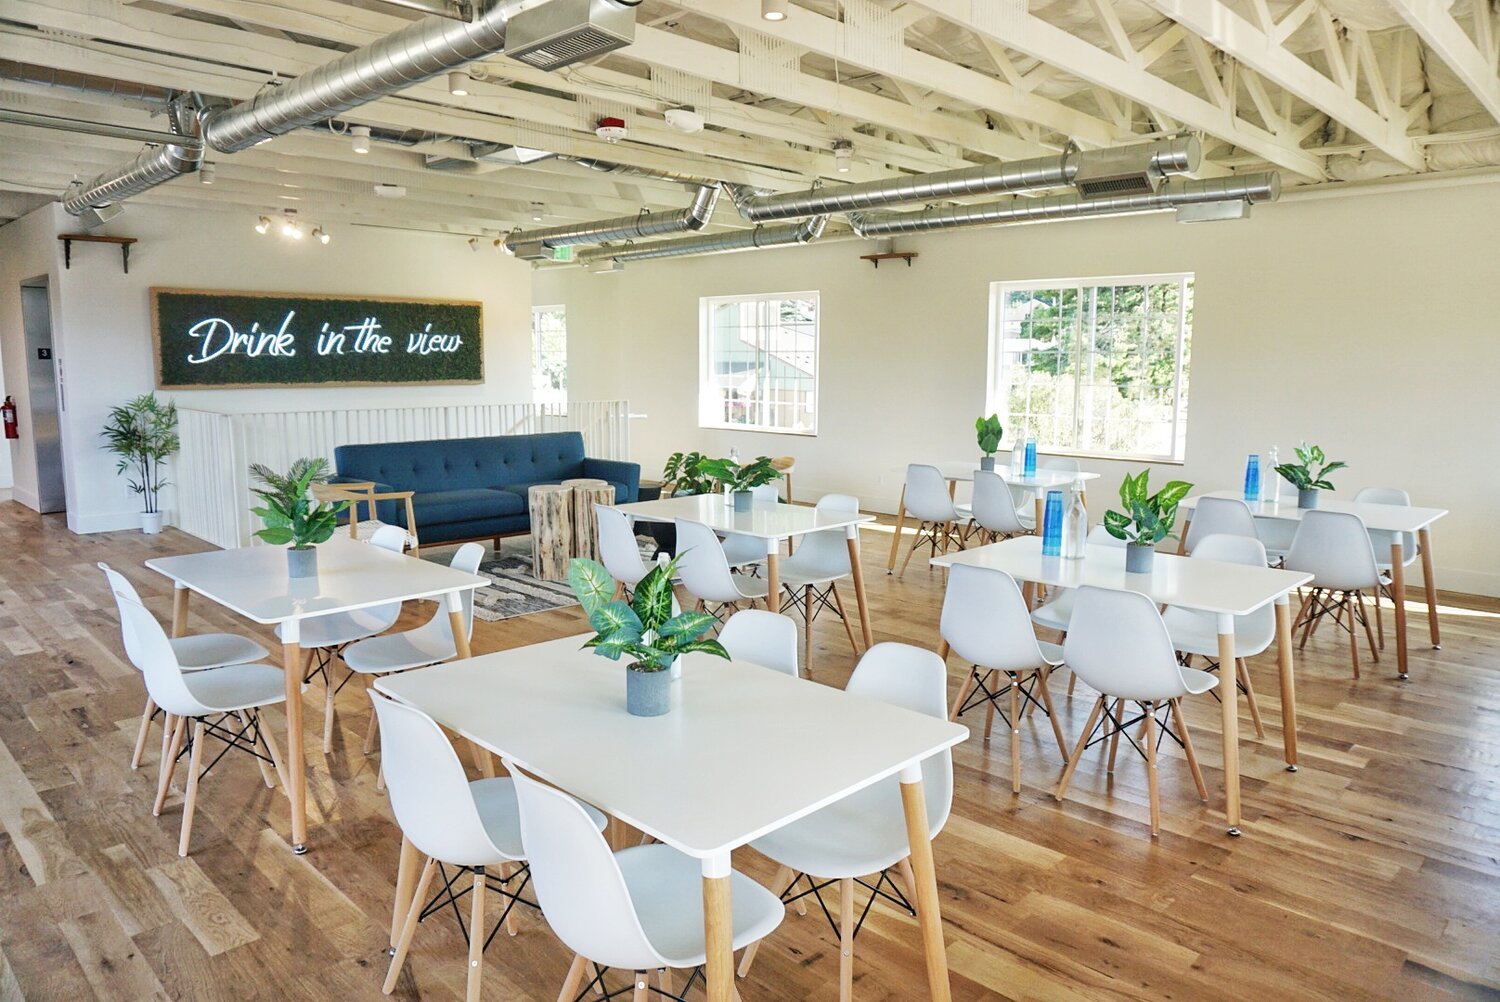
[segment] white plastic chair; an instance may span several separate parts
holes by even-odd
[[[1275,637],[1275,606],[1267,604],[1247,615],[1234,617],[1234,626],[1237,685],[1246,695],[1250,715],[1258,737],[1264,739],[1265,733],[1256,695],[1246,659],[1260,654],[1269,648]],[[1211,671],[1221,669],[1219,658],[1217,617],[1209,613],[1169,606],[1162,614],[1174,647],[1190,666],[1193,655],[1208,659]],[[1217,534],[1201,538],[1191,553],[1192,558],[1261,567],[1265,566],[1265,550],[1257,538],[1233,534]]]
[[[286,701],[282,669],[268,664],[235,664],[202,671],[183,672],[170,640],[155,617],[142,604],[117,593],[121,615],[133,631],[148,692],[156,704],[175,719],[153,806],[153,815],[160,817],[179,756],[186,750],[190,756],[178,852],[187,857],[207,737],[211,735],[236,750],[256,756],[267,788],[276,786],[268,762],[287,789],[281,756],[270,730],[263,725],[259,709]],[[232,717],[241,725],[237,730],[230,721]]]
[[[1280,565],[1291,546],[1297,527],[1297,522],[1283,519],[1257,517],[1255,521],[1257,533],[1266,550],[1269,563],[1274,566]],[[1279,505],[1295,507],[1298,493],[1297,488],[1273,470],[1262,474],[1274,477],[1276,489],[1276,499]]]
[[[743,660],[799,678],[796,624],[785,615],[758,609],[746,609],[735,612],[720,629],[718,639],[734,660]]]
[[[467,998],[473,1002],[480,998],[483,950],[495,933],[485,934],[485,892],[496,890],[507,903],[493,930],[504,924],[511,935],[515,934],[512,912],[516,903],[532,904],[520,896],[531,878],[526,868],[516,786],[510,776],[469,781],[451,743],[434,720],[420,710],[370,690],[388,754],[385,766],[392,810],[405,839],[426,857],[412,898],[406,910],[382,991],[390,995],[402,969],[418,920],[450,903],[456,914],[461,895],[471,894],[469,926],[464,930],[469,944]],[[573,802],[582,822],[597,834],[607,822],[601,812]],[[458,874],[449,879],[446,866],[473,871],[471,887],[453,893]],[[425,900],[435,872],[441,871],[444,886],[433,900]],[[490,883],[488,867],[497,867],[498,886]]]
[[[1054,457],[1041,460],[1038,464],[1038,469],[1042,471],[1059,472],[1074,474],[1081,472],[1081,468],[1078,459],[1066,457]]]
[[[1008,695],[1008,713],[1002,708],[1001,715],[1009,729],[1013,793],[1021,792],[1020,725],[1022,703],[1039,704],[1051,724],[1063,760],[1068,757],[1068,749],[1055,713],[1047,684],[1050,671],[1062,662],[1062,648],[1037,641],[1021,591],[1012,577],[1003,571],[966,565],[951,567],[941,613],[940,630],[943,641],[963,660],[972,665],[949,715],[955,721],[965,711],[984,703],[986,710],[984,737],[988,742],[998,702]],[[1003,675],[1007,684],[1001,687],[993,685],[996,675]]]
[[[1205,672],[1181,666],[1176,660],[1171,639],[1154,603],[1140,593],[1083,586],[1077,590],[1074,612],[1064,648],[1067,664],[1085,683],[1100,692],[1054,794],[1061,801],[1084,750],[1095,743],[1109,739],[1108,772],[1112,773],[1121,735],[1147,761],[1151,834],[1160,834],[1157,756],[1161,735],[1170,735],[1181,742],[1201,800],[1208,796],[1180,707],[1180,697],[1208,692],[1218,684],[1217,678]],[[1138,703],[1142,712],[1131,719],[1124,718],[1128,703]],[[1128,731],[1138,723],[1145,725],[1140,745]],[[1169,708],[1175,731],[1158,714]]]
[[[214,633],[168,638],[177,662],[182,671],[201,671],[228,665],[255,662],[267,657],[269,652],[263,645],[249,638],[234,634]],[[138,593],[128,579],[105,563],[100,562],[96,565],[103,571],[116,601],[121,623],[123,645],[129,661],[137,670],[144,671],[141,646],[119,603],[123,598],[144,606]],[[131,770],[139,769],[152,720],[162,711],[147,693],[131,761]],[[164,742],[170,735],[170,721],[164,721]]]
[[[1361,677],[1356,623],[1364,627],[1372,657],[1378,663],[1379,656],[1363,600],[1365,592],[1377,597],[1382,581],[1368,533],[1361,519],[1355,514],[1333,511],[1309,510],[1303,516],[1285,560],[1285,568],[1312,574],[1313,580],[1294,621],[1293,630],[1303,629],[1299,650],[1303,648],[1316,625],[1331,614],[1333,623],[1349,633],[1353,678]]]
[[[1383,573],[1380,594],[1394,604],[1397,600],[1391,589],[1390,575],[1392,570],[1391,555],[1399,534],[1402,551],[1402,567],[1412,566],[1421,553],[1419,541],[1413,533],[1397,533],[1386,530],[1367,530],[1375,556],[1377,568]],[[1411,506],[1410,495],[1402,489],[1387,487],[1367,487],[1357,492],[1354,497],[1355,502],[1383,504],[1407,507]],[[1384,650],[1384,633],[1380,602],[1378,598],[1373,602],[1376,612],[1376,630],[1380,648]]]
[[[722,544],[728,564],[732,568],[747,568],[752,573],[756,572],[759,564],[765,561],[767,555],[765,539],[734,533],[727,533],[723,539]],[[781,502],[779,488],[775,482],[751,488],[752,504],[773,504]]]
[[[626,589],[632,589],[651,570],[651,566],[642,558],[630,517],[614,506],[595,504],[600,560],[612,577]]]
[[[897,576],[903,576],[913,554],[925,543],[930,547],[932,556],[947,552],[950,545],[963,548],[958,524],[967,518],[954,503],[949,491],[947,480],[936,466],[921,464],[909,464],[902,496],[906,514],[916,517],[919,522],[915,539]]]
[[[810,533],[803,537],[794,554],[779,561],[779,579],[788,596],[781,604],[782,611],[799,610],[804,620],[804,635],[809,679],[812,674],[812,623],[823,611],[830,609],[841,621],[854,654],[858,656],[858,648],[837,587],[839,580],[853,576],[846,531],[840,528]],[[829,494],[820,498],[816,506],[818,511],[857,514],[859,510],[858,497],[842,494]]]
[[[395,602],[359,610],[303,619],[300,624],[299,647],[304,652],[303,683],[308,683],[316,676],[321,676],[325,685],[323,743],[323,754],[331,754],[334,729],[334,703],[336,695],[353,675],[348,673],[340,683],[334,683],[334,663],[347,645],[383,632],[395,623],[401,612],[401,602]],[[408,541],[406,530],[398,526],[384,525],[374,532],[368,544],[402,554]],[[277,625],[276,632],[278,638],[284,637],[284,626]],[[316,666],[311,665],[316,657]]]
[[[508,760],[504,763],[514,779],[519,805],[522,842],[526,849],[538,902],[555,935],[576,955],[558,998],[566,1002],[587,997],[603,985],[604,970],[611,968],[635,972],[634,1000],[642,1002],[651,990],[646,972],[657,971],[656,992],[676,999],[668,969],[696,969],[706,962],[702,871],[700,861],[658,842],[612,852],[579,803],[561,791],[536,782]],[[786,910],[774,894],[736,870],[729,873],[732,910],[731,944],[737,950],[756,943],[778,927]],[[583,986],[583,976],[591,964],[595,975]]]
[[[1047,602],[1031,611],[1031,618],[1036,625],[1059,632],[1065,636],[1074,606],[1075,594],[1074,589],[1050,589]],[[1086,543],[1106,546],[1123,547],[1127,544],[1109,533],[1102,524],[1090,529]]]
[[[1247,537],[1259,540],[1256,522],[1247,503],[1240,499],[1203,497],[1197,500],[1182,541],[1180,552],[1191,555],[1200,541],[1212,535],[1231,535]]]
[[[852,993],[853,941],[870,906],[855,921],[854,888],[856,882],[878,896],[912,913],[913,880],[908,860],[910,852],[898,777],[893,775],[752,842],[752,847],[782,866],[771,886],[784,888],[781,899],[790,903],[812,895],[822,902],[821,890],[838,882],[840,919],[835,930],[841,941],[840,1000],[848,1002]],[[944,719],[946,715],[946,667],[936,653],[906,644],[885,641],[870,648],[860,660],[846,687],[847,692]],[[952,806],[953,778],[951,753],[946,750],[921,764],[930,838],[935,838],[945,825]],[[745,977],[753,960],[753,950],[742,959],[738,974]],[[887,871],[897,866],[904,888],[899,888]],[[805,879],[809,889],[793,895],[794,888]],[[873,883],[860,878],[877,873]]]
[[[977,526],[982,542],[994,542],[1033,532],[1033,519],[1023,518],[1018,511],[1014,498],[1007,484],[998,473],[980,470],[974,473],[973,491],[969,510]]]
[[[721,613],[724,608],[739,608],[741,604],[767,599],[768,584],[765,580],[734,573],[724,555],[723,547],[715,533],[704,523],[676,518],[677,566],[680,581],[689,593],[698,599],[699,608],[706,609],[711,604],[716,606],[715,614]]]

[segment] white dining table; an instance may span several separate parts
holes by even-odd
[[[701,862],[703,885],[709,1000],[727,1002],[734,996],[730,881],[731,851],[882,779],[899,774],[932,1000],[951,998],[920,762],[967,739],[966,727],[740,661],[729,662],[700,653],[683,657],[681,678],[672,682],[672,710],[661,717],[635,717],[625,711],[625,666],[581,649],[586,634],[384,677],[375,684],[382,693],[422,710],[448,729]],[[780,734],[817,735],[817,754],[808,755],[806,743],[774,739],[767,722]],[[409,878],[398,877],[397,910],[411,894]],[[403,851],[403,870],[416,861]]]
[[[292,851],[300,855],[307,851],[305,759],[301,686],[310,652],[300,651],[301,624],[304,620],[412,599],[443,599],[460,659],[470,656],[469,638],[462,621],[461,593],[491,585],[487,578],[381,548],[337,534],[317,547],[318,576],[294,579],[288,576],[286,547],[254,546],[151,559],[145,565],[171,579],[174,585],[173,636],[186,636],[190,597],[194,592],[255,623],[281,627],[282,665],[285,678],[287,737],[287,794],[291,805]]]
[[[1241,819],[1234,619],[1274,602],[1283,724],[1284,755],[1288,771],[1297,771],[1296,707],[1289,594],[1312,579],[1310,574],[1207,560],[1156,552],[1151,573],[1133,574],[1125,570],[1126,548],[1097,544],[1087,544],[1085,558],[1078,560],[1042,555],[1040,537],[1026,536],[939,556],[931,561],[936,566],[970,565],[1005,571],[1019,581],[1059,588],[1074,588],[1085,585],[1146,595],[1154,603],[1212,614],[1216,617],[1221,675],[1221,720],[1228,833],[1239,836]],[[946,642],[939,650],[946,657]]]
[[[875,520],[875,516],[858,512],[840,512],[778,502],[755,502],[748,511],[737,511],[718,494],[701,494],[630,503],[617,506],[617,510],[635,519],[669,522],[679,518],[703,523],[718,533],[730,533],[762,539],[765,543],[768,596],[780,595],[779,554],[781,542],[821,531],[843,530],[849,555],[862,634],[866,650],[873,641],[861,563],[858,526]],[[768,608],[778,599],[768,598]]]
[[[1299,523],[1307,510],[1332,511],[1357,515],[1369,530],[1397,533],[1392,542],[1390,554],[1392,594],[1395,598],[1394,604],[1398,675],[1401,680],[1409,679],[1407,621],[1404,596],[1405,580],[1401,534],[1413,534],[1418,539],[1428,613],[1428,623],[1432,649],[1441,649],[1441,641],[1432,553],[1431,525],[1449,513],[1446,509],[1365,502],[1344,501],[1330,496],[1330,491],[1321,491],[1317,509],[1300,509],[1294,496],[1247,503],[1256,519]],[[1180,538],[1186,539],[1192,511],[1199,497],[1225,498],[1243,500],[1243,492],[1224,490],[1205,493],[1184,499],[1178,507],[1184,520]]]
[[[1033,496],[1035,525],[1041,526],[1043,519],[1045,493],[1049,490],[1067,488],[1077,481],[1087,481],[1099,478],[1100,474],[1083,471],[1068,471],[1038,468],[1030,477],[1016,477],[1007,469],[998,467],[994,470],[1009,486],[1029,490]],[[950,497],[954,494],[957,483],[972,482],[975,474],[980,469],[976,463],[971,461],[935,464],[949,485]],[[888,560],[888,573],[894,573],[905,517],[904,482],[898,503],[895,528]]]

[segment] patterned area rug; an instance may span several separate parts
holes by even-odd
[[[501,550],[483,560],[478,571],[491,580],[494,585],[477,591],[475,615],[480,620],[490,622],[577,605],[570,587],[566,582],[550,582],[537,580],[532,574],[531,544],[529,538],[520,537],[503,540]],[[637,537],[643,557],[650,560],[656,549],[656,542],[648,538]],[[423,558],[446,564],[451,560],[451,549]]]

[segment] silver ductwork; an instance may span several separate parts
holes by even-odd
[[[671,257],[718,254],[810,243],[822,236],[827,220],[827,216],[816,216],[797,223],[772,226],[758,226],[751,230],[717,234],[709,234],[636,246],[602,247],[579,254],[578,262],[585,265],[607,259],[621,262]]]
[[[173,99],[169,104],[169,119],[173,134],[185,137],[190,142],[181,144],[173,142],[147,147],[131,161],[118,167],[101,173],[88,182],[69,190],[63,197],[64,208],[72,215],[80,215],[92,207],[114,203],[154,187],[181,175],[198,170],[204,158],[199,111],[196,99],[184,96]]]
[[[699,188],[691,206],[675,212],[654,214],[644,211],[636,215],[576,224],[524,231],[514,231],[504,238],[503,249],[519,257],[536,260],[549,256],[550,248],[563,246],[657,236],[702,229],[712,216],[720,189],[716,185]]]
[[[562,156],[561,159],[576,163],[595,171],[622,176],[637,177],[701,187],[720,185],[720,181],[702,176],[654,169],[577,156]]]
[[[1166,210],[1180,206],[1213,202],[1242,201],[1251,204],[1276,201],[1280,193],[1280,175],[1274,172],[1203,180],[1173,179],[1164,183],[1157,192],[1089,198],[1073,194],[1009,200],[997,203],[940,207],[906,213],[850,213],[848,219],[857,235],[867,238],[885,237],[969,226],[1061,220]]]
[[[925,202],[990,194],[1027,192],[1072,185],[1081,170],[1086,178],[1092,174],[1095,162],[1107,162],[1111,176],[1117,176],[1126,164],[1151,189],[1162,177],[1196,171],[1201,161],[1201,146],[1195,136],[1184,136],[1160,141],[1100,151],[1067,150],[1059,155],[876,181],[779,194],[762,194],[743,186],[729,186],[730,194],[744,219],[760,222],[836,212],[850,212],[909,202]]]

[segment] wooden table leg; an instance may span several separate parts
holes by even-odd
[[[949,976],[931,843],[931,836],[920,765],[912,765],[903,769],[900,776],[900,785],[910,849],[910,859],[915,882],[917,916],[923,939],[930,999],[934,1002],[951,1002]]]
[[[1418,533],[1421,560],[1423,570],[1424,586],[1428,608],[1429,627],[1432,649],[1441,649],[1441,640],[1437,609],[1435,577],[1433,570],[1431,534],[1429,528],[1422,528]]]
[[[1218,639],[1220,671],[1219,693],[1221,698],[1223,759],[1228,835],[1239,836],[1241,818],[1238,744],[1237,691],[1235,672],[1236,659],[1233,616],[1220,614],[1218,618]]]
[[[1297,717],[1292,647],[1291,616],[1289,595],[1284,594],[1276,599],[1275,614],[1283,728],[1284,754],[1288,772],[1297,772]]]
[[[1034,502],[1034,534],[1038,536],[1043,536],[1044,516],[1044,494],[1041,490],[1035,491]]]
[[[1186,542],[1191,521],[1185,518],[1182,523],[1179,532],[1179,541],[1178,546],[1175,552],[1179,555],[1186,555]]]
[[[172,637],[177,638],[184,637],[187,633],[189,606],[191,591],[180,583],[174,586]]]
[[[781,607],[779,568],[779,557],[780,539],[768,539],[767,544],[767,555],[766,559],[767,577],[767,609],[772,612],[779,612]]]
[[[1405,597],[1405,586],[1403,560],[1403,547],[1398,533],[1391,547],[1391,592],[1395,609],[1394,626],[1396,637],[1398,676],[1401,680],[1408,680],[1407,641],[1407,619]]]
[[[851,526],[846,529],[846,543],[848,550],[863,641],[867,651],[873,644],[872,631],[863,576],[858,533],[857,527]]]
[[[294,853],[300,855],[307,851],[305,754],[303,736],[302,663],[300,645],[300,621],[293,617],[282,624],[283,641],[282,656],[286,702],[284,707],[287,729],[286,783],[291,810],[292,848]]]
[[[893,573],[897,558],[905,516],[904,499],[904,483],[900,496],[891,546],[888,561],[888,574]]]
[[[403,922],[410,907],[416,882],[421,866],[422,854],[403,832],[395,889],[389,953],[394,954]]]
[[[731,898],[730,855],[725,853],[719,856],[703,859],[702,865],[706,958],[707,999],[711,1002],[731,1002],[735,999],[733,951],[732,947],[733,929]]]

